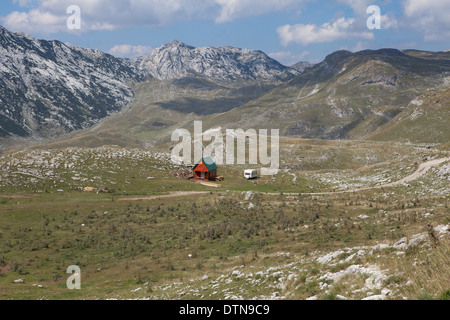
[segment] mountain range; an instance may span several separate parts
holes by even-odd
[[[0,138],[22,137],[26,139],[51,139],[51,145],[64,146],[72,145],[91,146],[114,144],[129,146],[146,146],[166,141],[175,128],[187,127],[196,119],[204,120],[204,127],[249,128],[278,128],[284,136],[329,139],[393,139],[410,140],[408,130],[402,130],[403,134],[393,134],[418,107],[422,115],[428,113],[427,101],[439,101],[439,107],[429,110],[436,113],[448,109],[448,90],[450,82],[450,52],[433,52],[389,49],[369,50],[354,53],[343,50],[328,55],[320,64],[301,62],[290,67],[284,66],[260,51],[227,47],[210,47],[196,48],[175,40],[154,50],[146,56],[134,60],[118,58],[100,51],[67,46],[59,41],[38,40],[24,33],[13,33],[0,26]],[[428,122],[414,122],[426,132],[432,130],[428,139],[410,139],[425,142],[446,142],[450,137],[446,118],[433,114],[433,126]],[[438,121],[443,122],[439,133],[432,131]],[[419,106],[416,101],[425,101]]]
[[[0,26],[0,137],[14,136],[53,137],[64,133],[89,127],[105,117],[121,110],[133,100],[133,86],[149,78],[154,78],[163,80],[190,77],[209,79],[216,83],[239,84],[270,82],[275,83],[288,80],[299,74],[296,70],[282,65],[261,52],[228,47],[214,48],[195,48],[174,40],[163,47],[153,50],[148,56],[133,60],[117,58],[100,51],[68,46],[62,42],[38,40],[24,33],[13,33]]]
[[[188,77],[205,77],[214,81],[237,85],[250,81],[260,82],[265,81],[281,81],[293,78],[301,73],[293,69],[289,68],[272,59],[262,52],[230,47],[221,47],[217,48],[209,47],[196,48],[185,44],[179,41],[174,41],[154,50],[146,56],[136,60],[139,66],[153,77],[162,80],[167,80]]]
[[[283,135],[307,138],[338,139],[358,139],[365,138],[381,126],[389,122],[409,106],[417,98],[428,91],[448,89],[450,72],[450,54],[425,52],[412,50],[402,51],[391,49],[382,49],[378,50],[367,50],[355,53],[347,51],[338,51],[327,56],[324,61],[309,68],[289,82],[276,87],[259,98],[248,103],[241,108],[232,110],[229,114],[215,117],[214,122],[244,127],[250,126],[265,128],[275,127],[280,128]]]

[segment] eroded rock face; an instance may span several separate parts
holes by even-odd
[[[269,57],[261,51],[255,51],[230,47],[221,47],[217,48],[209,47],[196,48],[185,44],[179,41],[174,41],[154,50],[148,55],[138,61],[140,67],[154,77],[158,79],[165,80],[177,79],[192,76],[199,76],[207,78],[211,80],[222,82],[229,82],[242,80],[247,81],[270,81],[285,80],[300,74],[300,72],[282,65]]]
[[[176,41],[170,43],[152,51],[148,56],[133,60],[117,58],[99,51],[68,46],[58,41],[38,40],[24,33],[13,33],[0,26],[0,138],[13,136],[43,138],[52,138],[64,133],[90,127],[106,116],[120,111],[133,100],[134,94],[132,88],[135,83],[144,81],[152,77],[162,80],[193,77],[187,81],[176,83],[181,86],[198,87],[209,90],[216,87],[218,83],[229,83],[234,82],[238,85],[243,83],[288,80],[301,73],[282,65],[262,52],[229,47],[211,48],[213,47],[195,48]],[[216,83],[203,82],[197,78],[213,81]]]
[[[10,32],[0,26],[0,137],[11,136],[33,136],[51,137],[66,132],[89,127],[105,116],[118,111],[131,102],[134,94],[131,88],[131,83],[143,79],[143,75],[130,61],[116,58],[101,51],[70,47],[58,41],[50,41],[38,40],[26,34]]]

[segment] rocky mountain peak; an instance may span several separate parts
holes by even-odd
[[[198,48],[188,45],[176,40],[154,50],[148,55],[139,60],[139,66],[153,77],[163,80],[178,79],[185,77],[201,77],[218,82],[251,81],[277,81],[289,79],[299,74],[299,72],[293,69],[284,66],[272,59],[262,52],[224,46],[219,48],[209,47],[204,47]]]
[[[174,40],[162,46],[162,48],[183,48],[194,49],[194,47],[189,46],[182,42],[178,40]]]
[[[300,73],[295,70],[283,66],[260,51],[227,47],[214,48],[210,47],[196,48],[176,40],[154,50],[145,57],[133,60],[117,58],[98,50],[72,47],[58,41],[39,40],[24,33],[12,32],[0,26],[0,137],[16,136],[42,138],[52,137],[68,132],[89,127],[108,115],[119,111],[133,100],[132,84],[144,80],[150,76],[160,79],[178,79],[192,77],[231,83],[275,81],[287,80]]]
[[[70,47],[59,41],[38,40],[24,33],[13,33],[0,26],[0,136],[20,136],[49,137],[90,126],[109,114],[119,111],[133,100],[133,92],[129,84],[143,78],[136,67],[125,60],[116,58],[97,50],[92,50]]]
[[[294,69],[302,73],[306,70],[305,69],[309,68],[313,66],[314,66],[314,64],[310,62],[302,61],[297,63],[296,63],[290,66],[290,68]]]

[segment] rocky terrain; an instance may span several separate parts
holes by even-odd
[[[282,169],[276,176],[250,181],[239,180],[243,171],[233,166],[221,166],[220,173],[225,179],[214,188],[187,180],[186,168],[172,162],[169,153],[116,147],[25,150],[0,156],[0,237],[5,240],[0,243],[0,298],[52,299],[72,297],[78,299],[222,299],[229,300],[252,299],[313,299],[370,300],[439,299],[448,296],[449,237],[448,206],[450,167],[447,153],[436,149],[381,143],[327,141],[317,144],[289,138],[291,157],[309,150],[301,164],[307,171],[295,167]],[[64,288],[66,265],[80,265],[87,289],[68,293]],[[321,150],[356,152],[340,164],[323,158]],[[391,184],[414,173],[421,172],[405,184]],[[368,153],[371,159],[361,159]],[[292,164],[285,155],[286,164]]]
[[[115,58],[100,51],[71,47],[57,41],[44,41],[0,28],[0,132],[1,144],[9,139],[44,140],[41,144],[0,154],[0,299],[213,299],[374,300],[449,299],[450,234],[449,213],[450,174],[449,115],[450,53],[387,49],[332,53],[319,64],[298,63],[289,69],[261,52],[228,47],[192,47],[176,40],[152,51],[149,55],[133,60]],[[176,143],[168,141],[174,129],[183,128],[192,131],[193,120],[203,120],[203,131],[224,131],[229,128],[280,129],[280,170],[276,175],[245,181],[243,171],[253,165],[220,165],[218,174],[224,179],[208,184],[189,180],[193,169],[173,161],[170,153]],[[68,265],[82,267],[83,290],[66,290]]]
[[[406,141],[412,141],[435,144],[448,142],[450,139],[450,128],[448,125],[448,120],[450,116],[450,90],[448,87],[450,83],[449,78],[443,85],[444,90],[431,90],[411,101],[405,109],[389,122],[377,129],[374,133],[369,136],[370,139],[387,141],[391,140]]]
[[[309,62],[299,62],[289,67],[296,70],[302,73],[304,72],[306,68],[309,68],[314,66],[314,64]]]
[[[147,132],[149,136],[164,140],[163,135],[193,119],[191,113],[201,117],[208,126],[220,126],[226,128],[279,128],[282,135],[305,138],[336,139],[406,139],[406,128],[402,137],[392,134],[397,126],[406,124],[405,118],[432,131],[427,141],[422,133],[414,137],[414,141],[421,137],[421,142],[442,142],[442,132],[446,132],[445,119],[438,115],[446,112],[450,66],[450,54],[446,52],[437,53],[409,50],[403,52],[395,49],[367,50],[355,53],[340,51],[331,54],[318,64],[299,63],[290,68],[282,65],[262,52],[228,47],[193,47],[176,40],[154,50],[146,56],[134,60],[120,59],[98,51],[71,47],[57,41],[37,40],[25,34],[10,32],[2,27],[1,31],[0,104],[0,137],[17,137],[52,138],[71,131],[89,128],[106,118],[111,132],[87,132],[90,141],[113,136],[116,141],[126,141],[142,147],[148,142],[142,140],[143,134],[130,136],[129,127],[121,132],[116,128],[123,128],[122,117],[113,117],[128,106],[125,117],[143,119],[145,123],[136,124],[132,131]],[[423,121],[421,115],[426,113],[431,122]],[[434,102],[436,107],[419,110]],[[66,146],[77,146],[68,141]],[[417,105],[421,101],[427,101],[424,105]]]
[[[132,101],[134,94],[132,88],[133,83],[144,80],[142,73],[128,61],[116,58],[97,50],[70,47],[58,41],[49,41],[39,40],[22,33],[12,33],[1,26],[0,36],[0,137],[14,136],[54,137],[63,133],[88,127],[96,123],[102,118],[119,111]]]
[[[415,284],[411,281],[405,280],[409,276],[378,266],[375,259],[387,259],[400,259],[409,251],[419,248],[423,250],[432,246],[431,240],[426,232],[413,235],[409,238],[403,238],[391,245],[383,243],[372,246],[351,247],[329,253],[313,252],[307,257],[285,252],[279,252],[270,257],[262,257],[268,259],[278,259],[285,262],[268,268],[239,266],[233,268],[218,277],[211,277],[207,275],[197,279],[154,287],[150,287],[153,294],[143,299],[179,299],[187,296],[193,299],[255,300],[275,300],[294,299],[301,287],[309,287],[309,292],[314,293],[305,300],[316,300],[326,298],[330,298],[338,300],[408,300],[402,294],[402,290]],[[438,225],[432,229],[441,241],[447,241],[450,234],[450,225]],[[146,284],[131,291],[135,298],[147,290],[151,284]],[[362,260],[374,260],[370,263],[363,263]],[[396,280],[403,277],[401,286]]]
[[[258,82],[288,80],[299,74],[300,72],[282,65],[269,57],[261,51],[255,51],[230,47],[221,47],[217,48],[209,47],[196,48],[185,44],[179,41],[174,41],[154,50],[148,55],[137,60],[140,67],[154,77],[161,80],[167,80],[188,77],[197,77],[210,79],[216,82],[237,85],[242,84],[243,81],[251,81]]]
[[[121,167],[124,171],[132,167],[140,167],[142,174],[153,171],[166,172],[180,167],[171,161],[170,154],[153,152],[139,149],[125,149],[114,147],[103,147],[95,149],[88,149],[72,148],[61,150],[47,150],[21,151],[16,153],[0,156],[0,161],[2,169],[0,173],[0,190],[32,190],[37,193],[48,192],[63,192],[73,190],[83,191],[87,187],[98,189],[103,187],[116,188],[120,186],[125,186],[130,183],[117,168]]]
[[[327,56],[324,61],[308,68],[299,76],[239,108],[213,119],[224,126],[243,127],[253,126],[265,128],[275,127],[280,128],[282,135],[300,137],[308,139],[358,139],[365,138],[382,126],[388,123],[415,101],[420,100],[420,96],[431,89],[438,93],[447,89],[450,69],[450,55],[446,53],[439,53],[418,57],[393,49],[380,49],[353,53],[346,51],[338,51]],[[429,124],[424,127],[433,132],[433,137],[440,134]],[[438,118],[440,113],[432,108],[433,118]],[[444,127],[444,117],[438,121],[440,127]],[[448,103],[443,103],[444,110]]]
[[[297,76],[300,72],[282,65],[261,52],[229,47],[211,48],[213,47],[195,48],[175,40],[152,51],[149,55],[133,60],[117,58],[100,51],[68,46],[58,41],[38,40],[24,33],[13,33],[2,27],[0,27],[0,138],[13,137],[53,138],[65,133],[90,127],[106,117],[121,111],[133,101],[135,85],[151,78],[166,80],[177,80],[176,86],[197,90],[208,90],[220,88],[219,83],[225,83],[239,89],[252,83],[268,88]],[[245,93],[235,92],[246,101]]]

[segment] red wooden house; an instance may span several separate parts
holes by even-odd
[[[217,166],[214,162],[211,157],[206,157],[208,158],[202,158],[198,164],[193,167],[194,180],[215,180],[217,176],[217,171],[218,167]]]

